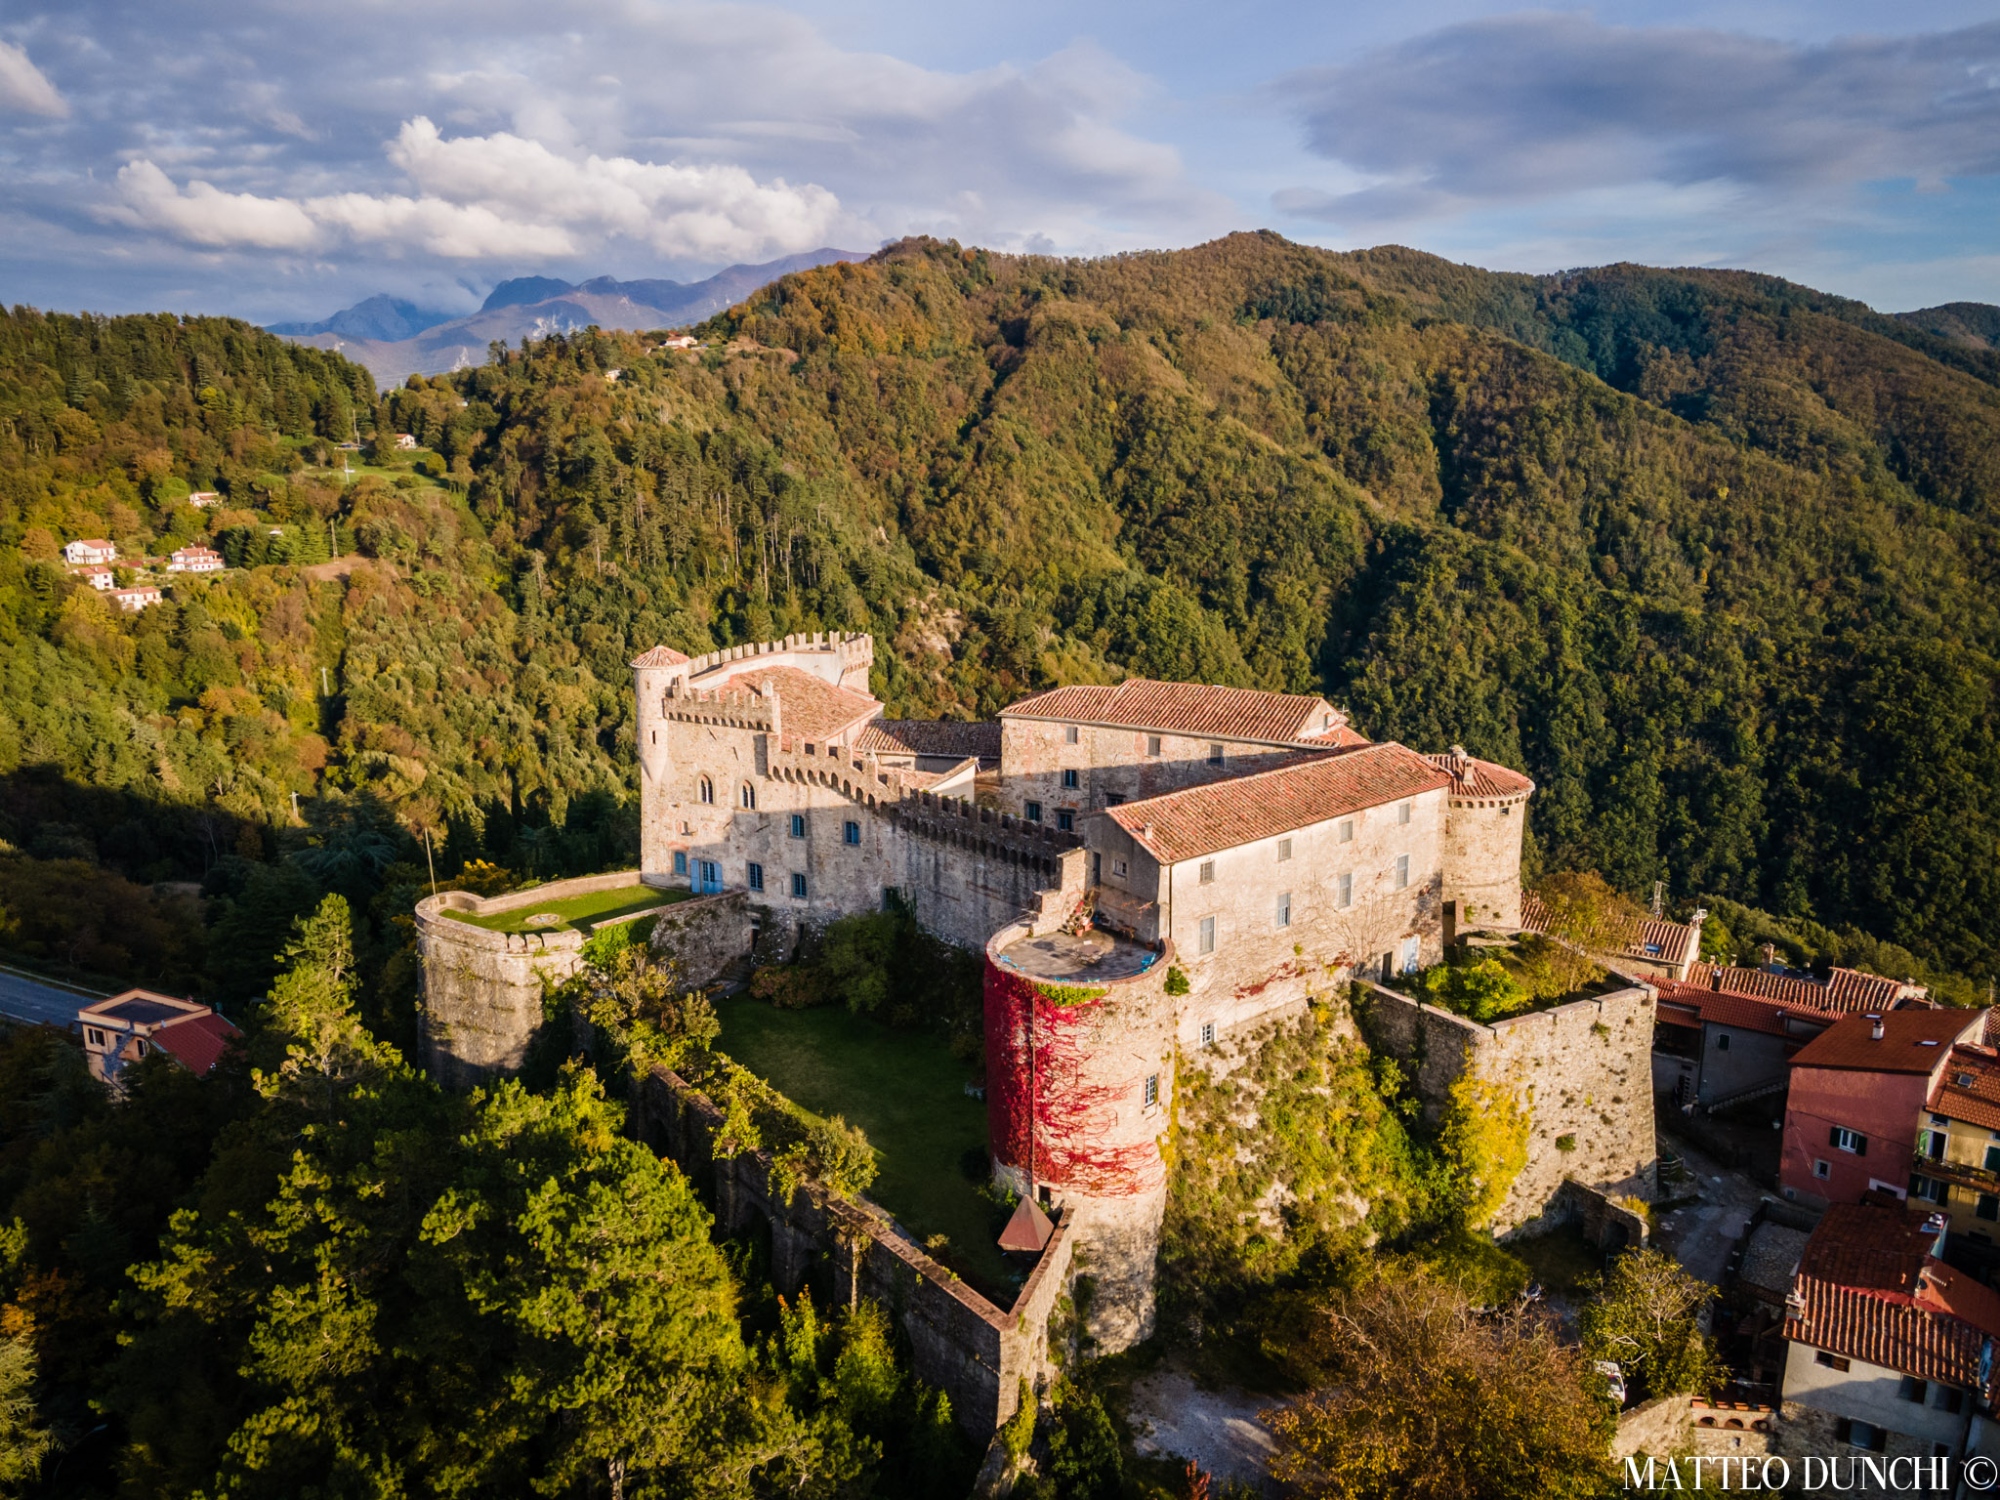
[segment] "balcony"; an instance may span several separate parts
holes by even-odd
[[[1919,1151],[1913,1154],[1912,1162],[1913,1170],[1927,1177],[1981,1193],[2000,1194],[2000,1173],[1973,1164],[1932,1158]]]

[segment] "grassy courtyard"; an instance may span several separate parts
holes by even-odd
[[[802,1106],[822,1115],[840,1114],[863,1130],[878,1153],[878,1175],[868,1194],[921,1241],[940,1233],[950,1240],[945,1262],[1001,1308],[1010,1305],[1021,1279],[997,1249],[997,1212],[968,1167],[983,1181],[986,1139],[985,1105],[964,1093],[969,1067],[951,1055],[943,1039],[932,1033],[891,1028],[835,1006],[783,1011],[752,997],[735,997],[718,1002],[722,1050]]]
[[[687,899],[689,892],[676,890],[664,891],[636,884],[546,902],[525,904],[505,911],[481,916],[459,911],[447,911],[445,915],[491,932],[514,934],[538,931],[574,930],[588,933],[597,924]]]

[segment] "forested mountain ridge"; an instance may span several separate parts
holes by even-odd
[[[629,835],[629,656],[660,639],[692,651],[804,628],[872,629],[880,640],[878,689],[894,713],[985,714],[1035,686],[1135,673],[1331,692],[1368,732],[1438,750],[1455,741],[1535,774],[1534,855],[1548,866],[1598,867],[1628,889],[1721,895],[1904,943],[1925,961],[1983,978],[1997,961],[1982,915],[1994,903],[1999,393],[1980,351],[1769,277],[1617,267],[1550,278],[1498,276],[1396,249],[1341,255],[1242,234],[1192,250],[1085,262],[1006,257],[921,240],[782,280],[709,324],[703,356],[596,331],[547,340],[454,376],[415,380],[358,413],[362,431],[414,432],[425,452],[344,486],[329,468],[338,425],[248,405],[183,426],[150,482],[104,391],[75,383],[76,353],[15,341],[1,433],[0,589],[8,690],[0,707],[0,835],[46,862],[92,860],[140,880],[207,878],[223,923],[291,915],[367,847],[376,879],[426,829],[446,875],[473,856],[546,875],[616,862]],[[176,587],[176,603],[125,620],[80,595],[49,559],[56,541],[103,532],[143,545],[180,527],[231,536],[244,570]],[[279,357],[340,363],[241,330],[240,380]],[[184,482],[227,495],[204,519],[174,498]],[[307,516],[360,560],[306,552]],[[211,954],[210,982],[240,990],[258,981]],[[89,333],[129,322],[40,319]]]

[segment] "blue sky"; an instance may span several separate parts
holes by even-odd
[[[1233,229],[1265,227],[1333,248],[1399,242],[1488,267],[1537,271],[1617,261],[1751,267],[1897,309],[1951,300],[2000,301],[2000,18],[1988,2],[1759,4],[1524,9],[1492,4],[1099,3],[725,3],[311,0],[73,0],[59,7],[27,0],[0,12],[0,299],[66,308],[220,311],[262,320],[322,315],[377,290],[461,310],[509,274],[691,276],[822,245],[864,249],[913,231],[998,247],[1088,254],[1195,243]]]

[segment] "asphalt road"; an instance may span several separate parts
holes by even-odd
[[[43,1023],[66,1027],[75,1023],[78,1008],[102,996],[82,994],[37,981],[13,971],[0,970],[0,1016],[30,1023]]]

